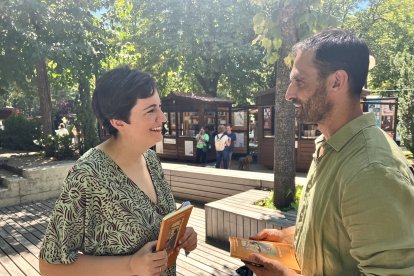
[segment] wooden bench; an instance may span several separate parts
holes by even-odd
[[[295,225],[296,217],[296,211],[293,210],[285,212],[254,205],[254,203],[265,198],[269,195],[269,191],[254,190],[254,189],[216,201],[205,204],[206,240],[212,242],[221,242],[228,243],[229,236],[235,236],[247,238],[266,228],[280,229]]]
[[[198,202],[205,203],[211,202],[253,189],[268,189],[273,188],[273,174],[234,170],[228,170],[193,166],[167,163],[162,163],[165,177],[170,184],[174,195],[177,198]]]

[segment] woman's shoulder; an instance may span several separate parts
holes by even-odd
[[[91,148],[86,152],[75,162],[74,166],[81,167],[89,166],[95,163],[100,162],[101,162],[106,159],[106,157],[104,153],[100,150],[96,148]]]
[[[148,149],[145,153],[144,151],[144,156],[151,159],[157,159],[158,161],[158,157],[155,151],[151,149]]]
[[[96,172],[105,165],[108,161],[108,157],[100,150],[95,148],[91,148],[78,159],[73,166],[69,172],[69,174],[75,172],[78,174],[89,175],[97,176]]]

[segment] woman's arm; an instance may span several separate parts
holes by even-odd
[[[143,246],[137,253],[129,256],[101,256],[79,255],[79,258],[74,262],[70,264],[50,264],[39,258],[39,265],[40,271],[43,276],[56,275],[63,276],[78,275],[76,276],[89,275],[111,276],[114,275],[137,275],[141,276],[152,275],[160,275],[167,267],[167,254],[165,250],[153,253],[153,249],[156,245],[156,241],[152,241]]]

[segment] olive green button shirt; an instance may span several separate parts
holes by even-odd
[[[322,135],[316,141],[316,152],[308,176],[308,183],[303,193],[298,211],[295,238],[296,253],[304,275],[414,275],[414,178],[400,149],[388,135],[375,126],[375,116],[369,113],[354,119],[339,130],[327,141]]]

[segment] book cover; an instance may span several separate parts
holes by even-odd
[[[189,205],[181,207],[177,210],[165,216],[162,221],[160,231],[157,242],[156,251],[166,250],[168,255],[168,262],[167,266],[169,267],[175,264],[178,253],[175,249],[179,240],[184,234],[193,206],[189,204]]]
[[[301,270],[295,256],[295,250],[293,246],[289,244],[266,241],[262,241],[245,239],[237,237],[229,237],[230,247],[230,256],[241,259],[248,262],[250,261],[249,256],[254,253],[264,256],[271,259],[277,260],[281,262],[291,269],[295,271],[300,273]]]

